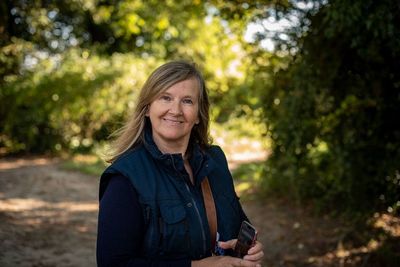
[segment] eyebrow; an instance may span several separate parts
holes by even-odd
[[[165,91],[165,92],[160,93],[160,96],[165,95],[172,96],[172,94]],[[190,95],[185,95],[181,98],[196,98],[196,96]]]

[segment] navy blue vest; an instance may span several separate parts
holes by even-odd
[[[224,241],[236,238],[242,221],[247,219],[236,196],[231,175],[229,171],[225,155],[219,147],[215,146],[210,147],[206,152],[202,152],[197,145],[193,145],[191,156],[189,161],[192,168],[195,181],[193,186],[189,181],[189,177],[184,168],[182,156],[178,154],[163,154],[159,151],[151,137],[147,134],[145,143],[126,153],[115,161],[112,165],[107,168],[101,177],[100,188],[100,199],[104,192],[110,177],[116,174],[121,174],[129,179],[137,192],[142,209],[146,227],[142,249],[142,255],[146,258],[171,259],[189,258],[194,260],[203,258],[210,255],[211,249],[210,234],[201,191],[201,181],[208,175],[216,206],[218,223],[218,232],[220,236],[220,240]]]

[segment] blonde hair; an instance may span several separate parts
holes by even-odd
[[[130,149],[134,148],[139,144],[144,142],[144,130],[146,122],[146,114],[148,106],[163,92],[175,84],[184,80],[193,79],[197,80],[199,88],[199,123],[193,127],[191,134],[191,142],[197,142],[203,150],[210,145],[211,141],[209,134],[209,102],[204,80],[200,72],[197,68],[195,64],[184,61],[171,61],[160,66],[151,74],[143,86],[137,100],[137,104],[132,115],[126,122],[124,126],[111,135],[116,138],[111,145],[107,162],[113,162]]]

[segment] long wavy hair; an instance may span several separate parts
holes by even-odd
[[[159,95],[175,84],[182,81],[190,79],[194,79],[198,82],[199,94],[199,123],[193,127],[191,134],[190,141],[198,143],[202,149],[206,149],[211,143],[211,139],[209,133],[209,100],[204,80],[201,73],[197,68],[195,64],[185,61],[172,61],[162,65],[153,71],[143,86],[137,100],[137,104],[132,114],[123,127],[110,135],[115,138],[111,145],[108,155],[107,162],[112,162],[129,150],[144,142],[144,132],[146,121],[146,113],[149,106]]]

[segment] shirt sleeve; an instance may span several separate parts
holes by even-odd
[[[97,255],[97,263],[99,267],[111,266],[142,267],[167,267],[171,266],[182,267],[191,267],[191,259],[162,261],[153,259],[146,259],[140,256],[141,246],[143,241],[145,229],[141,206],[140,206],[137,193],[132,185],[127,178],[121,175],[115,175],[111,177],[100,200],[98,223],[97,246],[96,257]]]

